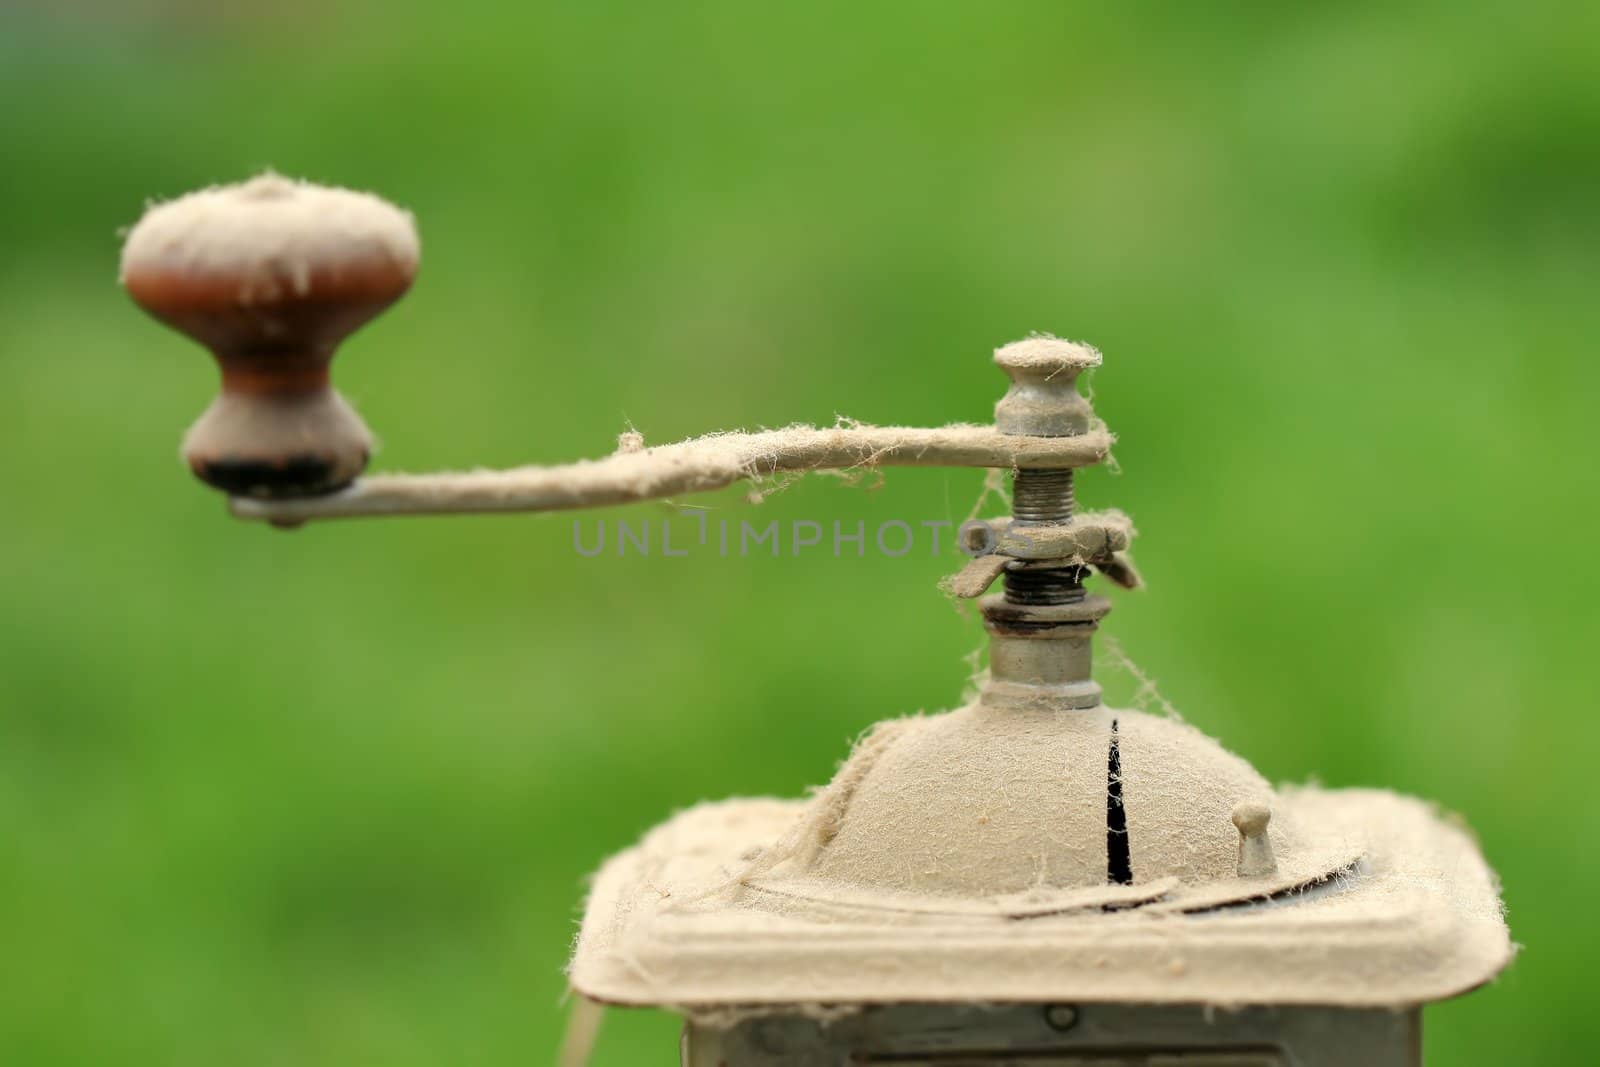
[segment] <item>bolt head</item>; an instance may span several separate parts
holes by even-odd
[[[1092,424],[1092,412],[1088,401],[1077,392],[1076,379],[1083,370],[1100,365],[1101,354],[1091,346],[1050,337],[1031,337],[997,349],[993,358],[1012,380],[1011,388],[995,407],[995,426],[1001,433],[1040,436],[1071,436],[1085,432]]]
[[[1053,1029],[1059,1031],[1067,1031],[1077,1024],[1079,1016],[1078,1010],[1072,1005],[1060,1004],[1046,1006],[1045,1012],[1045,1018],[1048,1025]]]

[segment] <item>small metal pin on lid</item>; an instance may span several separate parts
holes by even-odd
[[[1246,802],[1238,805],[1232,810],[1231,819],[1240,834],[1237,874],[1241,877],[1261,877],[1273,874],[1277,871],[1277,864],[1267,832],[1271,817],[1271,810],[1267,805],[1257,802]]]

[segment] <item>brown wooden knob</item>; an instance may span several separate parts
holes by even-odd
[[[244,183],[198,191],[150,208],[128,234],[121,257],[121,282],[140,307],[209,348],[221,368],[221,393],[183,439],[183,455],[198,478],[231,494],[280,497],[326,494],[348,485],[366,467],[372,436],[354,410],[329,384],[329,364],[339,342],[402,295],[412,282],[419,262],[419,244],[411,215],[374,195],[290,180],[269,172]]]

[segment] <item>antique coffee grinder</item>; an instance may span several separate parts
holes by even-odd
[[[969,563],[950,583],[955,595],[977,599],[990,640],[989,667],[971,704],[949,713],[884,721],[866,735],[827,786],[803,801],[731,800],[680,812],[599,871],[569,970],[573,989],[595,1003],[668,1007],[686,1016],[682,1061],[694,1067],[873,1064],[1017,1067],[1405,1067],[1421,1063],[1421,1007],[1489,982],[1513,955],[1494,877],[1470,837],[1423,802],[1381,791],[1272,787],[1244,761],[1178,719],[1105,707],[1091,669],[1091,639],[1111,605],[1084,587],[1094,571],[1124,587],[1139,583],[1126,552],[1134,530],[1125,515],[1076,509],[1073,470],[1104,460],[1112,439],[1075,386],[1079,373],[1102,362],[1092,347],[1041,336],[1006,345],[993,358],[1011,380],[991,426],[804,428],[706,437],[654,448],[627,434],[613,456],[568,465],[453,474],[361,476],[371,445],[366,427],[328,383],[328,366],[339,341],[406,291],[419,261],[411,216],[373,196],[265,176],[153,206],[126,238],[121,280],[141,307],[210,348],[222,370],[222,393],[185,438],[184,455],[197,476],[227,493],[234,516],[288,526],[337,517],[568,509],[674,497],[780,472],[902,465],[985,467],[1013,472],[1012,515],[962,528]]]

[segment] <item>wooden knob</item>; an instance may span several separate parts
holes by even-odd
[[[410,214],[373,195],[286,179],[270,172],[244,183],[205,189],[150,208],[129,233],[122,252],[121,281],[134,300],[153,316],[210,348],[221,370],[221,393],[185,436],[182,453],[196,475],[214,487],[236,495],[291,497],[328,493],[348,485],[366,467],[372,436],[354,410],[329,384],[329,364],[340,341],[400,297],[412,283],[419,261],[419,243]]]

